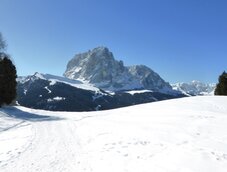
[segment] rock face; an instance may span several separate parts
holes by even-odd
[[[105,47],[98,47],[85,53],[77,54],[68,62],[66,72],[65,70],[64,76],[71,79],[75,79],[84,81],[92,84],[97,87],[110,91],[130,90],[137,89],[147,89],[152,90],[157,92],[168,93],[173,92],[172,88],[169,83],[165,82],[159,75],[149,68],[143,65],[137,65],[128,67],[124,66],[123,62],[115,60],[113,54]]]
[[[216,86],[216,84],[206,84],[199,81],[191,81],[193,82],[185,83],[180,83],[172,84],[173,89],[179,91],[183,94],[191,96],[202,95],[214,95],[214,90]]]

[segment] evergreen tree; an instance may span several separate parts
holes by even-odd
[[[0,52],[4,50],[6,48],[6,44],[2,36],[1,31],[0,34]]]
[[[16,88],[17,84],[16,79],[17,78],[16,69],[10,58],[4,51],[6,47],[6,43],[3,38],[1,32],[0,34],[0,107],[4,104],[10,104],[16,97]]]
[[[16,69],[14,65],[10,59],[9,56],[4,53],[0,53],[0,106],[2,106],[4,104],[10,104],[16,97],[16,88],[17,84],[16,79],[17,78]]]
[[[215,91],[215,95],[227,95],[227,73],[224,71],[219,77],[219,82],[216,87]]]

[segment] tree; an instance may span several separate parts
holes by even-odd
[[[219,77],[219,82],[216,87],[215,91],[215,95],[227,95],[227,73],[224,71]]]
[[[3,38],[1,32],[0,35],[0,52],[2,52],[6,47],[6,43]]]
[[[2,37],[1,32],[0,34],[0,107],[4,104],[10,104],[16,97],[16,89],[17,85],[16,78],[17,78],[16,69],[15,65],[13,64],[9,56],[5,53],[3,52],[4,48],[5,50],[6,44]]]

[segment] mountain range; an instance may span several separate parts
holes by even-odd
[[[107,92],[90,84],[81,82],[82,81],[67,79],[69,78],[62,77],[46,74],[35,73],[34,75],[23,77],[18,77],[18,86],[17,90],[18,94],[17,103],[26,107],[37,109],[42,109],[56,111],[85,111],[104,110],[122,107],[138,104],[145,103],[174,98],[183,97],[184,95],[180,94],[172,95],[154,91],[150,90],[133,90],[127,91]]]
[[[68,63],[63,77],[47,74],[36,73],[32,75],[18,78],[18,94],[17,103],[23,106],[37,109],[41,109],[59,111],[85,111],[104,110],[128,106],[143,103],[195,95],[202,95],[212,92],[215,86],[193,81],[192,83],[180,83],[171,85],[162,79],[158,74],[148,67],[144,65],[124,66],[123,61],[116,61],[112,52],[111,53],[107,47],[98,47],[83,53],[76,54]]]
[[[180,83],[172,84],[172,88],[177,91],[179,91],[183,94],[187,95],[188,96],[205,95],[214,95],[214,91],[216,87],[216,84],[214,83],[207,84],[199,81],[194,81],[196,80],[192,81],[188,83],[182,83],[184,82]]]

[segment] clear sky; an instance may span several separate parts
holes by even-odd
[[[113,53],[117,60],[123,60],[125,65],[142,64],[146,65],[158,73],[163,78],[170,83],[181,82],[187,82],[193,80],[199,80],[205,82],[217,82],[217,76],[227,69],[227,0],[0,0],[0,31],[4,37],[8,44],[7,52],[11,55],[17,67],[18,75],[25,75],[32,74],[37,71],[43,73],[48,73],[58,75],[62,75],[65,71],[67,62],[77,53],[83,52],[98,46],[107,46]]]

